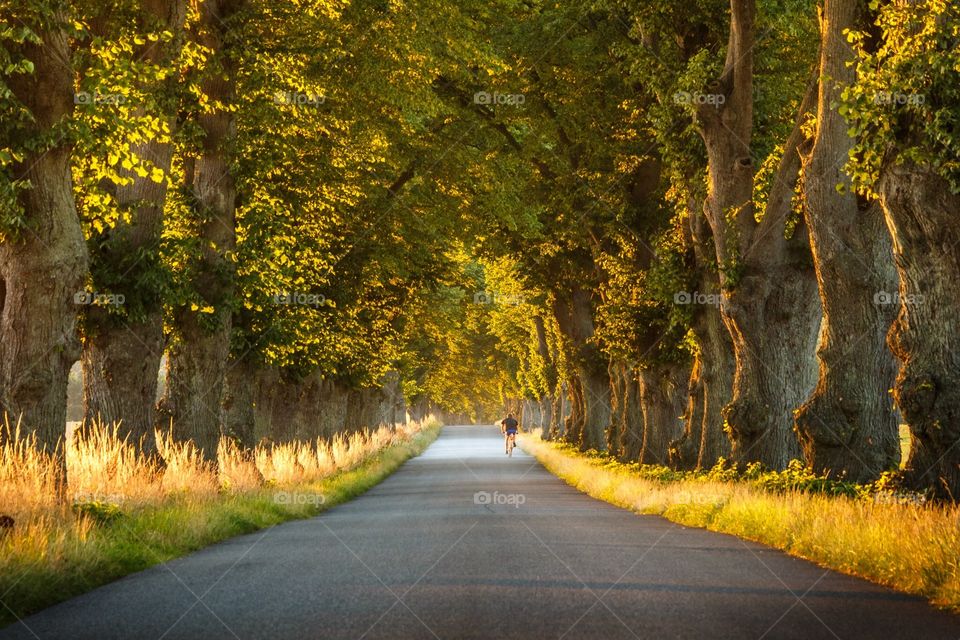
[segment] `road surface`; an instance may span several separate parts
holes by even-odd
[[[309,520],[292,522],[220,543],[177,560],[128,577],[51,608],[0,631],[0,638],[146,639],[470,638],[729,639],[960,639],[960,617],[934,610],[927,603],[730,536],[684,527],[655,516],[639,516],[592,499],[566,485],[521,451],[505,459],[499,434],[493,427],[448,427],[428,450],[367,494]]]

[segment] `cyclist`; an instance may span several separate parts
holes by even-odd
[[[509,455],[511,452],[511,438],[513,441],[514,446],[515,444],[515,438],[518,431],[519,423],[510,412],[505,419],[501,421],[501,431],[504,435],[505,439],[505,453]]]

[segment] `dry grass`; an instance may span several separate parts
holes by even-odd
[[[544,441],[535,433],[521,437],[522,448],[540,460],[550,471],[584,493],[638,513],[656,514],[688,526],[702,527],[757,541],[838,571],[859,576],[904,592],[927,597],[931,602],[960,612],[960,505],[921,504],[895,499],[868,499],[795,492],[773,492],[742,482],[726,482],[697,479],[663,482],[640,477],[628,467],[578,455]]]
[[[15,518],[13,529],[0,531],[0,625],[113,579],[227,538],[295,518],[307,517],[370,488],[427,445],[439,431],[440,422],[432,417],[422,422],[353,433],[328,440],[268,445],[245,451],[226,438],[219,443],[217,472],[199,456],[195,448],[158,433],[158,448],[164,460],[163,467],[138,452],[138,448],[118,437],[115,429],[98,426],[76,433],[65,446],[68,480],[66,505],[55,498],[59,460],[38,451],[34,439],[12,426],[0,427],[0,514]],[[321,496],[324,500],[300,502],[280,499],[287,495]]]
[[[396,443],[409,440],[422,426],[414,423],[338,435],[330,440],[261,445],[252,450],[242,449],[232,440],[222,438],[218,450],[218,470],[204,460],[193,444],[173,441],[168,434],[156,433],[158,450],[164,462],[162,466],[140,452],[140,448],[119,437],[115,427],[98,425],[76,431],[66,444],[67,505],[56,500],[58,462],[53,456],[39,451],[33,436],[24,434],[20,427],[5,424],[0,430],[0,515],[12,516],[16,526],[4,536],[6,545],[35,545],[38,540],[79,525],[74,513],[77,505],[112,505],[125,510],[174,498],[211,499],[226,493],[252,491],[263,486],[290,486],[318,481],[340,471],[352,468],[371,456]]]

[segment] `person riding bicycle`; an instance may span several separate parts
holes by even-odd
[[[505,453],[510,454],[510,439],[513,438],[515,443],[515,437],[518,431],[519,423],[514,417],[512,413],[509,413],[507,417],[501,421],[501,430],[504,435],[505,441]]]

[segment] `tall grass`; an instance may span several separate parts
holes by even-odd
[[[157,445],[164,464],[139,452],[139,448],[119,437],[116,428],[97,425],[76,432],[65,445],[67,476],[66,500],[57,498],[59,460],[39,450],[33,437],[10,425],[0,428],[0,515],[13,517],[13,527],[0,528],[0,617],[0,627],[28,613],[121,576],[229,537],[298,517],[307,517],[371,487],[411,456],[421,451],[438,434],[440,422],[431,417],[424,421],[338,435],[330,440],[261,445],[250,451],[225,438],[219,443],[217,468],[204,460],[192,444],[175,442],[166,434],[157,434]],[[293,494],[323,499],[296,502],[280,498]]]
[[[728,533],[766,544],[827,567],[929,599],[933,603],[960,612],[960,506],[925,503],[892,492],[856,496],[838,495],[787,488],[765,489],[763,484],[732,478],[721,480],[692,475],[647,473],[646,469],[579,454],[567,447],[544,441],[536,434],[521,436],[520,445],[560,478],[589,495],[638,513],[660,515],[678,523]]]
[[[67,493],[68,503],[105,502],[122,506],[155,502],[173,495],[211,496],[227,491],[251,490],[264,484],[285,485],[314,481],[356,465],[369,456],[399,441],[407,440],[422,427],[419,423],[339,434],[329,440],[259,445],[250,451],[242,448],[226,437],[219,442],[217,469],[205,461],[191,442],[175,442],[168,434],[156,433],[157,446],[164,465],[140,452],[141,448],[119,436],[116,426],[96,425],[76,431],[66,443]],[[38,518],[61,514],[64,509],[55,492],[59,467],[53,455],[40,451],[33,435],[24,434],[20,428],[6,423],[0,430],[0,514],[11,516],[17,523],[25,524]]]

